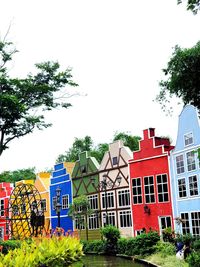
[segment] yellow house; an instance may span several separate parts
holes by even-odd
[[[28,218],[31,212],[31,204],[34,199],[33,198],[33,189],[32,187],[34,183],[34,180],[22,180],[15,183],[15,188],[12,193],[10,197],[11,219],[11,231],[12,237],[19,239],[26,238],[24,237],[29,237],[32,233],[32,229],[30,224]],[[36,197],[37,199],[37,194]]]
[[[44,230],[48,233],[51,227],[50,224],[50,207],[49,194],[50,178],[51,174],[47,172],[41,172],[36,175],[35,186],[39,192],[41,196],[41,207],[44,212],[45,219]]]

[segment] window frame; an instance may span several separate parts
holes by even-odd
[[[142,184],[142,178],[140,177],[136,177],[138,178],[132,178],[132,201],[133,205],[138,205],[143,204],[143,193],[142,189],[143,191]],[[141,193],[140,195],[138,192],[138,188],[140,189]],[[133,189],[134,191],[134,188],[137,194],[134,194]],[[133,185],[133,181],[136,182],[134,186]],[[138,184],[138,181],[140,181],[140,184]],[[139,200],[141,199],[141,202],[138,201]],[[137,201],[136,203],[135,200],[137,200]]]
[[[127,228],[132,227],[132,221],[131,210],[122,210],[124,211],[119,211],[119,227],[122,228]]]
[[[130,190],[128,189],[120,189],[122,190],[118,190],[117,193],[118,207],[122,208],[123,207],[130,207]],[[121,204],[123,205],[120,205]]]
[[[107,217],[108,225],[111,225],[116,226],[116,212],[114,211],[108,211],[107,213]],[[106,212],[102,212],[102,224],[104,228],[106,225],[106,218],[105,220],[106,216]],[[113,220],[113,224],[112,222]]]
[[[145,204],[149,204],[156,203],[155,187],[154,175],[148,175],[150,176],[145,176],[143,177],[144,181],[144,194]],[[154,201],[152,201],[147,202],[147,198],[148,196],[151,201],[151,195],[152,196],[154,197]],[[149,182],[149,178],[151,177],[153,178],[153,182],[151,185]],[[145,179],[148,178],[148,182],[145,186]],[[147,187],[150,193],[146,193],[146,189]],[[153,193],[150,192],[151,188],[153,188]]]
[[[195,153],[192,151],[188,151],[187,153],[186,151],[186,156],[187,170],[189,172],[195,171],[197,168],[196,160],[195,157]],[[188,161],[190,160],[189,157],[192,157],[193,158],[193,162],[191,163]],[[188,158],[188,154],[192,154],[189,156]],[[191,167],[194,166],[194,168]],[[190,168],[192,169],[189,169]]]
[[[62,195],[62,208],[64,210],[69,208],[69,194],[64,194],[66,195]],[[66,203],[63,203],[65,200],[66,198]]]
[[[191,223],[192,231],[192,235],[196,237],[200,237],[200,211],[191,211]],[[193,219],[192,216],[193,214],[197,214],[198,215],[197,222],[196,224],[196,220]],[[195,222],[195,226],[193,223]]]
[[[157,192],[158,202],[159,203],[166,203],[170,201],[169,188],[168,175],[165,173],[162,174],[160,174],[156,175]],[[161,183],[158,183],[158,177],[161,176]],[[163,182],[163,176],[166,176],[166,182]],[[168,186],[167,187],[167,191],[164,191],[164,185]],[[161,196],[162,194],[162,197],[163,201],[161,201],[159,200],[159,196]],[[161,186],[162,190],[163,191],[159,192],[159,186]],[[165,200],[165,196],[167,196],[167,200]]]
[[[189,133],[184,134],[184,146],[187,147],[193,144],[194,144],[194,139],[193,132],[189,132]],[[187,144],[186,145],[186,141],[190,140],[191,138],[192,140],[192,142]],[[192,136],[188,138],[187,136],[189,136],[190,135]]]
[[[178,178],[177,181],[178,196],[179,199],[187,198],[188,196],[187,186],[186,182],[186,178],[184,177],[180,177],[182,178]],[[185,187],[185,191],[181,190],[180,192],[179,188],[180,189],[179,181],[182,180],[184,180],[185,184],[184,182]],[[181,191],[182,192],[185,192],[187,194],[184,196],[180,196]],[[183,185],[184,184],[180,185],[183,186]]]
[[[197,174],[193,174],[195,175],[188,176],[189,191],[189,195],[190,197],[194,197],[199,196],[198,182],[198,178]],[[190,177],[191,178],[193,178],[196,177],[196,181],[194,182],[195,181],[192,182],[193,188],[191,189]],[[197,194],[193,194],[192,196],[191,191],[194,191],[197,190]],[[196,187],[194,187],[194,185],[196,182]]]
[[[181,223],[181,230],[182,234],[188,234],[192,233],[190,231],[190,214],[187,212],[181,212],[180,214],[181,220],[185,220],[187,222],[185,223]],[[184,225],[184,224],[189,224],[185,226]],[[187,214],[187,219],[186,217]]]
[[[98,194],[94,194],[92,195],[88,195],[87,197],[89,202],[90,208],[94,210],[98,210],[99,209]]]
[[[5,199],[4,198],[0,198],[0,215],[2,218],[5,214]]]
[[[179,175],[184,173],[185,171],[185,165],[184,158],[184,154],[180,154],[175,157],[176,167],[176,174]],[[182,160],[177,161],[178,157],[179,158],[182,157]],[[182,165],[178,166],[178,164],[181,164],[182,162]],[[179,169],[180,171],[181,172],[178,171]]]
[[[115,202],[114,191],[106,191],[107,197],[105,197],[105,192],[102,192],[101,195],[101,199],[102,209],[105,210],[107,208],[107,209],[111,209],[115,208],[116,203]],[[113,206],[108,205],[110,203],[112,204],[113,202]],[[107,206],[105,204],[106,202],[104,201],[107,201]]]
[[[88,229],[91,230],[99,229],[100,227],[99,219],[98,215],[95,214],[91,214],[88,218]]]

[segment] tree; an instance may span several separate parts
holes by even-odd
[[[88,226],[87,222],[88,216],[94,213],[94,212],[90,207],[89,201],[86,195],[81,195],[74,199],[72,204],[70,204],[68,214],[73,220],[77,220],[78,226],[81,234],[81,228],[84,226],[86,230],[86,238],[88,241]]]
[[[166,111],[167,107],[167,103],[169,103],[171,97],[175,96],[181,99],[184,104],[192,104],[200,110],[200,41],[194,47],[190,48],[185,48],[183,49],[178,46],[175,47],[172,56],[167,64],[167,68],[163,69],[163,71],[166,77],[166,80],[161,80],[160,85],[160,91],[155,100],[162,105],[162,109]]]
[[[113,141],[120,140],[122,140],[124,144],[124,145],[129,147],[131,151],[135,151],[139,149],[139,140],[141,140],[141,137],[137,136],[133,136],[131,135],[127,132],[116,132],[114,136],[114,137]]]
[[[45,111],[49,111],[59,107],[67,108],[72,105],[65,100],[70,96],[66,89],[66,85],[77,86],[77,84],[72,81],[71,69],[69,68],[63,71],[60,71],[60,66],[58,62],[51,62],[51,61],[40,63],[35,65],[37,70],[36,75],[28,74],[27,77],[22,79],[18,78],[11,78],[8,74],[7,64],[12,58],[12,57],[17,51],[11,42],[7,42],[4,40],[0,42],[0,156],[4,150],[8,148],[8,144],[14,139],[19,138],[33,132],[35,128],[41,130],[52,125],[48,123],[45,123],[44,114]]]
[[[199,12],[200,6],[200,0],[187,0],[187,10],[189,10],[193,12],[193,14],[197,14],[198,10]],[[177,3],[180,4],[184,1],[182,0],[177,0]]]
[[[35,180],[36,178],[35,172],[35,168],[30,168],[26,169],[21,169],[13,171],[6,171],[1,173],[0,176],[0,182],[7,182],[14,183],[21,180]]]

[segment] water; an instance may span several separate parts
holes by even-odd
[[[145,267],[145,265],[138,263],[135,262],[131,260],[123,258],[111,256],[106,256],[100,255],[102,256],[96,255],[87,255],[83,257],[81,261],[73,264],[72,267],[123,267]]]

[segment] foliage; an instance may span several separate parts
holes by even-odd
[[[71,203],[69,207],[68,214],[73,220],[77,220],[78,222],[80,232],[83,225],[86,229],[86,237],[88,241],[88,227],[87,220],[88,216],[94,213],[94,212],[90,207],[89,201],[86,195],[81,195],[75,198],[74,197],[73,203]],[[84,217],[84,221],[83,219]]]
[[[188,263],[183,260],[177,259],[174,253],[173,257],[172,255],[168,255],[165,257],[163,257],[161,253],[155,253],[150,255],[146,257],[145,256],[145,260],[147,260],[149,262],[156,264],[157,266],[168,267],[188,267]]]
[[[113,141],[120,140],[122,140],[124,144],[124,145],[129,147],[131,151],[135,151],[139,149],[139,140],[141,140],[141,137],[137,136],[133,136],[131,135],[127,132],[116,132],[114,136],[114,137]]]
[[[199,267],[200,265],[200,253],[198,252],[194,252],[192,253],[187,257],[187,261],[189,265],[189,267]]]
[[[65,162],[74,162],[79,159],[79,155],[81,152],[88,151],[92,157],[95,157],[98,162],[101,162],[105,153],[109,148],[109,144],[107,143],[101,143],[96,146],[94,146],[94,144],[90,136],[86,136],[83,138],[75,138],[75,140],[73,143],[71,148],[63,154],[60,154],[56,160],[56,163]],[[132,152],[133,151],[138,150],[139,146],[139,140],[142,139],[138,136],[133,136],[131,135],[127,132],[116,132],[113,138],[113,141],[120,140],[122,140],[125,146],[128,146]]]
[[[174,242],[175,232],[173,231],[171,227],[167,227],[169,228],[166,228],[162,231],[163,239],[165,242]]]
[[[118,242],[118,249],[120,253],[121,254],[130,255],[128,256],[143,255],[148,255],[154,252],[155,250],[155,246],[160,239],[160,238],[157,232],[152,232],[154,231],[151,232],[142,234],[133,238],[130,238],[126,240],[124,239],[120,239]]]
[[[65,100],[69,97],[69,93],[65,89],[66,85],[77,86],[77,84],[72,81],[71,69],[67,69],[63,71],[60,71],[60,66],[58,62],[53,62],[49,61],[43,63],[35,64],[37,71],[35,75],[30,73],[26,78],[11,78],[8,74],[7,63],[11,60],[13,55],[17,52],[16,49],[12,48],[13,43],[0,40],[0,156],[4,150],[8,148],[8,144],[13,140],[21,137],[33,132],[35,128],[41,130],[52,125],[45,122],[44,115],[44,111],[49,111],[59,107],[67,108],[72,105]]]
[[[118,228],[112,225],[108,225],[100,229],[101,234],[106,241],[105,248],[107,254],[116,254],[117,252],[117,243],[120,237],[120,232]]]
[[[194,239],[195,241],[195,236],[194,238],[191,234],[179,235],[181,234],[177,235],[174,241],[177,242],[181,242],[185,244],[188,243],[193,243]]]
[[[167,107],[167,103],[169,103],[172,96],[176,96],[182,100],[184,104],[191,104],[200,109],[200,67],[199,69],[200,63],[200,41],[195,46],[191,48],[187,48],[183,49],[178,46],[179,45],[175,46],[172,56],[167,64],[167,67],[163,71],[166,77],[166,80],[161,80],[160,85],[160,91],[155,100],[162,105],[162,109],[166,111]]]
[[[13,250],[17,248],[21,247],[21,241],[17,240],[8,240],[6,241],[0,241],[0,246],[3,246],[2,252],[3,254],[7,254],[9,250]]]
[[[200,254],[200,239],[198,239],[194,241],[193,240],[192,247],[194,250],[195,251],[197,252],[197,250]]]
[[[200,8],[200,0],[187,0],[187,10],[189,10],[193,12],[193,14],[197,14]],[[183,0],[177,0],[178,5],[179,4],[183,2]]]
[[[8,182],[13,183],[22,180],[36,179],[35,170],[35,168],[29,168],[27,169],[21,169],[14,171],[6,171],[1,173],[0,176],[0,182]]]
[[[163,258],[164,257],[165,257],[169,255],[174,255],[176,254],[176,250],[174,245],[169,242],[167,242],[159,241],[155,246],[156,252],[159,252]]]
[[[60,267],[69,266],[73,262],[79,260],[83,254],[82,250],[82,246],[78,240],[74,238],[70,237],[60,237],[59,239],[55,238],[48,239],[44,238],[40,240],[34,240],[29,245],[26,241],[22,242],[21,248],[18,248],[14,250],[9,251],[5,256],[2,253],[0,256],[0,267],[22,267],[20,266],[27,267],[46,267],[55,266]]]
[[[106,241],[104,240],[95,240],[91,241],[81,241],[81,242],[83,245],[83,249],[84,253],[91,253],[93,252],[98,254],[99,253],[105,253],[106,249]]]

